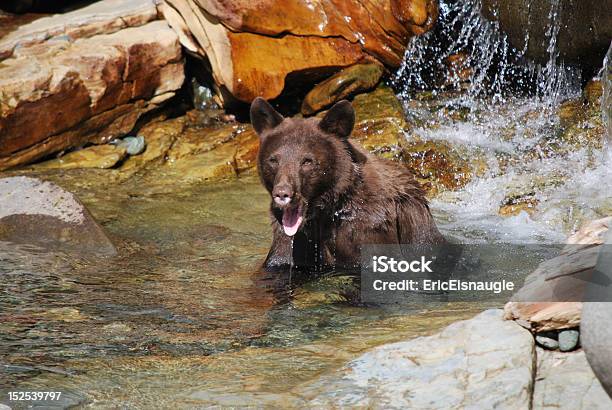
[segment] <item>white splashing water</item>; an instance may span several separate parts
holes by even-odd
[[[545,65],[519,63],[529,40],[528,33],[522,50],[512,48],[496,23],[487,20],[480,15],[481,0],[453,2],[442,0],[440,7],[441,18],[437,29],[411,41],[402,65],[392,81],[404,103],[409,122],[423,124],[410,132],[423,139],[447,141],[460,150],[469,162],[479,157],[487,163],[487,172],[459,190],[444,192],[431,202],[444,231],[458,239],[471,242],[490,241],[532,243],[559,243],[586,220],[612,215],[612,158],[609,151],[585,147],[568,146],[562,154],[549,155],[550,146],[559,144],[560,122],[557,112],[561,101],[580,96],[581,73],[576,69],[558,62],[557,38],[560,28],[561,0],[550,0],[549,24],[547,28],[549,60]],[[500,205],[515,194],[532,196],[537,202],[535,212],[506,217],[499,216]],[[464,53],[467,66],[471,68],[469,79],[453,77],[446,63],[447,59],[458,52]],[[450,109],[460,107],[470,112],[465,119],[454,120],[440,113],[432,114],[431,104],[441,104]],[[604,115],[610,116],[610,83],[612,76],[604,74]],[[421,90],[433,90],[434,101],[420,102],[412,97]],[[594,127],[586,121],[584,127]]]

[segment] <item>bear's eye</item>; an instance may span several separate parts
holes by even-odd
[[[270,165],[277,165],[278,163],[278,159],[276,157],[272,156],[273,157],[268,158],[268,160],[267,160]]]
[[[301,163],[302,166],[309,166],[313,164],[313,159],[308,157],[305,158],[304,157]]]

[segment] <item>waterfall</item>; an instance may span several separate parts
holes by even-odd
[[[543,65],[527,61],[524,56],[529,40],[529,32],[525,33],[524,43],[516,48],[510,44],[507,35],[500,30],[498,22],[488,20],[481,15],[482,0],[441,0],[439,21],[434,30],[410,40],[403,62],[392,81],[400,96],[406,99],[414,92],[431,89],[454,90],[465,89],[464,96],[471,102],[488,98],[495,102],[504,102],[510,95],[525,94],[537,96],[538,100],[548,106],[556,106],[563,98],[576,95],[580,90],[581,72],[576,68],[566,66],[558,61],[557,39],[560,27],[561,0],[545,0],[550,3],[549,22],[546,32],[548,43],[548,62]],[[462,55],[462,66],[469,71],[469,79],[461,78],[453,74],[448,62],[456,55]]]
[[[612,41],[610,47],[604,60],[602,71],[600,76],[603,87],[603,92],[601,104],[603,121],[606,128],[606,134],[608,146],[608,151],[612,151]]]

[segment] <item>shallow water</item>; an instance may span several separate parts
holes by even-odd
[[[30,246],[0,243],[0,356],[2,397],[10,390],[53,390],[66,392],[62,405],[81,403],[143,407],[155,405],[241,403],[261,399],[270,404],[293,400],[291,389],[327,370],[335,369],[369,347],[432,332],[447,323],[472,315],[491,303],[430,306],[426,308],[360,306],[353,277],[336,274],[285,289],[286,282],[264,276],[258,269],[269,247],[268,196],[254,176],[211,185],[168,188],[162,195],[136,183],[113,184],[106,171],[85,170],[80,171],[48,173],[43,176],[78,194],[119,245],[120,255],[114,259],[84,259],[59,253],[48,253]]]

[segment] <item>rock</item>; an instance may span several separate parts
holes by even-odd
[[[53,160],[42,162],[31,167],[34,169],[66,169],[89,168],[99,168],[103,169],[112,168],[125,158],[127,154],[126,147],[107,144],[88,147],[83,149],[71,152]]]
[[[454,190],[464,186],[472,179],[473,173],[470,165],[466,159],[464,159],[456,149],[444,141],[425,141],[417,137],[404,143],[402,147],[405,162],[415,173],[418,179],[426,185],[431,185],[435,190],[442,189]]]
[[[500,215],[505,217],[518,215],[520,213],[524,211],[530,214],[533,214],[539,201],[536,199],[532,193],[523,195],[513,196],[505,199],[498,212]]]
[[[145,150],[142,154],[134,157],[130,157],[124,162],[120,168],[121,171],[132,171],[140,169],[148,164],[156,161],[162,163],[164,162],[169,151],[176,140],[183,132],[185,128],[185,122],[183,118],[179,118],[161,122],[148,124],[138,132],[143,135],[147,143]]]
[[[584,303],[581,331],[581,341],[589,362],[595,373],[610,397],[612,397],[612,305],[612,290],[609,285],[605,288],[592,289],[588,296],[590,301]],[[608,231],[604,241],[606,248],[598,260],[596,269],[609,280],[612,276],[612,253],[609,248],[612,243],[612,231]]]
[[[126,137],[122,140],[121,140],[116,144],[118,147],[122,147],[126,149],[127,154],[132,155],[138,155],[142,153],[146,148],[146,144],[143,136],[138,136],[136,137]]]
[[[556,43],[560,59],[568,63],[580,65],[593,69],[599,68],[612,38],[612,15],[609,11],[609,4],[596,0],[588,0],[577,2],[569,0],[560,0],[556,2],[542,2],[527,0],[485,0],[482,8],[484,15],[490,19],[498,21],[502,30],[507,33],[511,44],[519,50],[523,50],[528,38],[526,56],[542,63],[549,61],[549,37],[548,32],[551,26],[551,20],[550,16],[555,4],[559,5],[556,15],[559,30]]]
[[[431,27],[437,18],[437,2],[433,0],[395,0],[391,1],[373,0],[328,0],[319,2],[266,0],[255,2],[244,0],[228,2],[224,1],[166,0],[163,10],[164,15],[176,32],[185,48],[209,60],[215,82],[222,92],[227,91],[232,97],[244,102],[250,102],[258,95],[270,100],[280,95],[285,87],[317,82],[344,67],[372,58],[391,68],[397,68],[401,62],[407,42],[413,35],[423,33]]]
[[[74,195],[51,183],[28,177],[21,176],[0,179],[0,240],[18,243],[33,244],[47,249],[101,256],[108,256],[117,254],[115,248],[100,226],[95,221],[87,209]]]
[[[559,347],[560,351],[564,352],[568,352],[574,350],[578,347],[579,341],[580,331],[571,329],[569,330],[564,330],[560,331],[558,337]]]
[[[454,323],[436,335],[380,346],[352,361],[341,371],[322,378],[297,390],[297,394],[309,401],[307,405],[317,408],[343,408],[348,407],[456,409],[471,408],[529,408],[533,381],[535,345],[531,334],[516,324],[502,321],[502,310],[488,310],[469,320]]]
[[[604,235],[612,221],[612,216],[587,223],[577,232],[567,239],[567,245],[558,257],[544,262],[533,272],[526,277],[524,286],[516,292],[511,301],[506,304],[504,308],[506,320],[515,320],[520,324],[536,332],[575,328],[580,326],[582,305],[585,289],[585,284],[589,283],[590,275],[600,253]]]
[[[129,133],[141,115],[157,107],[171,97],[182,85],[184,77],[182,53],[178,38],[165,22],[157,20],[157,8],[154,0],[106,0],[68,13],[40,18],[9,33],[0,39],[0,170],[32,162],[53,153],[91,143],[105,143]]]
[[[545,333],[535,335],[535,339],[537,344],[547,349],[551,350],[555,350],[559,348],[559,343],[557,339],[552,337],[550,337],[552,332],[543,332]]]
[[[601,104],[602,118],[607,138],[607,146],[609,150],[612,145],[612,41],[604,60],[604,66],[601,73],[602,91]]]
[[[609,396],[612,398],[612,303],[608,302],[584,302],[583,315],[581,326],[581,343],[586,354],[588,362]]]
[[[585,86],[583,92],[583,96],[586,101],[590,105],[599,109],[601,107],[603,91],[603,86],[602,79],[594,78],[589,80]]]
[[[384,69],[379,63],[369,63],[367,64],[357,64],[340,71],[314,87],[306,96],[302,104],[301,111],[303,115],[310,115],[330,106],[341,100],[362,92],[367,91],[375,87],[378,83],[383,73]]]
[[[603,409],[612,408],[612,402],[595,377],[586,360],[584,352],[580,351],[569,353],[563,353],[556,351],[548,351],[537,348],[537,372],[535,376],[535,385],[533,395],[533,409],[551,410],[556,409],[578,410]]]

